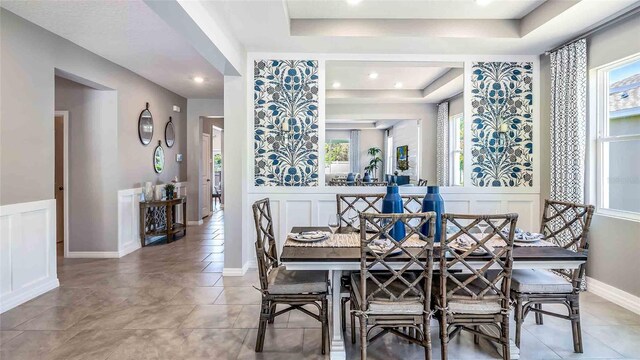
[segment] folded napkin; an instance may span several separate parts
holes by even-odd
[[[315,239],[323,237],[327,237],[331,235],[331,233],[330,232],[320,231],[307,231],[303,232],[297,233],[292,233],[288,234],[288,237],[292,238],[307,239]]]
[[[514,232],[514,239],[517,240],[540,240],[544,238],[544,235],[540,233],[528,232],[525,231],[520,228],[516,228]],[[502,230],[503,235],[508,235],[510,230],[506,228]]]

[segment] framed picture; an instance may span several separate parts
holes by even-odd
[[[397,167],[398,169],[403,171],[409,169],[408,158],[408,145],[403,145],[405,146],[401,146],[397,147],[396,159]]]

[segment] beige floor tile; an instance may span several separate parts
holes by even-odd
[[[0,330],[0,347],[1,347],[9,341],[22,333],[22,331],[4,330]]]
[[[60,346],[78,333],[78,331],[25,331],[2,346],[3,360],[8,359],[28,359],[47,358],[48,354],[54,349]]]
[[[143,306],[128,306],[123,304],[119,304],[114,306],[109,306],[98,309],[85,317],[75,324],[72,329],[87,330],[113,330],[124,329],[124,327],[135,319],[137,315],[146,308]]]
[[[260,283],[259,282],[259,277],[256,271],[247,272],[244,276],[225,276],[221,277],[219,281],[214,286],[229,287],[240,287],[238,286],[250,287],[254,286],[259,287]]]
[[[622,355],[628,358],[640,357],[640,326],[618,325],[612,326],[584,326],[583,331],[605,343],[606,344]]]
[[[71,288],[59,287],[28,302],[26,305],[55,306],[66,306],[77,305],[84,298],[93,293],[92,288]]]
[[[124,302],[127,305],[163,305],[170,304],[170,300],[183,289],[179,287],[146,287],[144,288],[133,288],[134,291],[128,296]]]
[[[241,312],[233,326],[235,328],[257,328],[259,323],[261,305],[244,305]],[[276,317],[273,324],[269,324],[268,327],[281,328],[286,328],[289,320],[290,312],[287,312]],[[280,310],[280,307],[277,309]]]
[[[249,331],[238,358],[243,360],[256,359],[300,359],[303,352],[303,338],[304,332],[292,329],[285,329],[269,328],[265,334],[263,353],[255,353],[255,347],[257,336],[257,330],[253,329]]]
[[[192,331],[189,329],[160,329],[158,330],[139,330],[132,336],[127,338],[119,344],[115,350],[109,355],[108,359],[119,360],[162,360],[185,359],[180,351],[185,341]]]
[[[210,262],[208,266],[202,271],[205,272],[209,272],[220,273],[223,271],[224,267],[224,263],[222,262]]]
[[[48,309],[39,315],[15,328],[19,330],[67,330],[83,318],[96,310],[90,307],[68,306],[56,306]]]
[[[179,327],[180,325],[194,309],[194,305],[169,305],[167,306],[146,306],[140,311],[135,314],[134,319],[127,324],[124,328],[127,329],[174,329]]]
[[[225,287],[223,291],[216,300],[214,304],[225,304],[248,305],[255,305],[261,303],[262,294],[257,290],[251,287]]]
[[[169,300],[169,304],[181,305],[183,304],[206,305],[213,304],[222,291],[222,288],[214,287],[195,287],[191,288],[184,288],[173,297]]]
[[[242,310],[242,306],[238,305],[198,305],[189,315],[180,326],[182,328],[232,328]]]
[[[321,328],[321,323],[317,320],[302,312],[297,310],[292,310],[289,317],[288,326],[290,328]],[[318,315],[319,311],[318,308],[312,305],[305,305],[304,308],[313,313]]]
[[[4,330],[8,330],[13,329],[17,326],[27,321],[32,319],[41,314],[45,311],[51,308],[51,306],[37,306],[21,305],[2,314],[0,314],[0,329]]]
[[[48,359],[59,360],[102,360],[106,359],[123,343],[136,335],[136,330],[87,330],[80,332],[75,336],[54,350],[48,357]]]
[[[237,359],[246,337],[248,329],[194,329],[179,349],[180,358],[194,360],[208,360],[212,359],[221,360],[233,360]]]

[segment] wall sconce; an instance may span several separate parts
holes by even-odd
[[[504,118],[500,117],[498,118],[499,122],[499,123],[497,131],[498,131],[499,143],[500,146],[504,146],[506,142],[507,134],[509,127]]]

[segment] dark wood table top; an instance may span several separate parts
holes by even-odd
[[[292,246],[284,246],[280,259],[283,263],[306,262],[360,262],[360,248],[352,247],[314,247]],[[586,255],[578,253],[558,247],[514,247],[513,254],[514,262],[522,261],[531,262],[584,262],[588,259]],[[328,227],[293,227],[292,233],[304,231],[319,230],[329,231]],[[434,258],[439,259],[439,247],[434,248]],[[398,260],[402,260],[402,255],[397,255]],[[408,251],[420,251],[417,249],[411,249]],[[478,260],[482,260],[482,256],[478,256]]]

